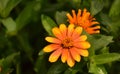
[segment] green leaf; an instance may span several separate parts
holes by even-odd
[[[75,74],[79,71],[74,69],[69,68],[63,73],[66,74]]]
[[[119,11],[120,4],[120,0],[114,0],[113,4],[112,4],[109,14],[109,16],[113,17],[111,16],[116,16],[120,15],[120,9]]]
[[[66,12],[65,11],[59,12],[57,11],[55,15],[56,20],[57,24],[64,24],[62,23],[66,24],[67,22]]]
[[[119,26],[120,22],[119,19],[118,19],[114,21],[113,22],[113,18],[111,19],[107,14],[101,13],[100,12],[101,22],[105,27],[107,29],[105,31],[109,34],[111,34],[115,37],[119,36],[118,31],[119,33],[120,24]]]
[[[16,19],[17,29],[17,30],[21,30],[24,26],[30,22],[32,18],[33,9],[36,4],[36,2],[29,2],[19,15]]]
[[[25,32],[22,34],[20,34],[16,36],[20,44],[21,50],[25,52],[32,63],[33,60],[32,55],[33,55],[33,51],[32,47],[31,47],[29,42],[27,33]]]
[[[3,9],[7,6],[7,2],[8,4],[9,0],[0,0],[0,13],[1,13]]]
[[[109,53],[109,47],[104,47],[104,48],[100,50],[100,53]]]
[[[52,32],[52,28],[57,26],[55,22],[49,17],[44,15],[41,15],[42,24],[44,28],[48,33],[49,35],[53,35]]]
[[[95,74],[107,74],[107,71],[106,71],[104,66],[102,65],[98,65],[91,63],[90,64],[89,72]]]
[[[38,73],[36,74],[46,74],[47,70],[46,61],[45,56],[42,50],[39,52],[39,56],[35,64],[34,70]]]
[[[95,73],[96,71],[96,65],[93,60],[90,60],[89,67],[89,72],[91,73]]]
[[[3,24],[6,28],[7,30],[7,34],[11,35],[15,35],[17,31],[16,30],[16,23],[10,16],[9,18],[3,19],[1,20]]]
[[[17,59],[17,56],[21,55],[19,54],[21,53],[18,52],[14,53],[5,58],[1,59],[0,62],[0,66],[2,69],[1,74],[5,74],[11,71],[10,67],[11,67],[13,62]]]
[[[49,69],[47,73],[48,74],[60,74],[66,70],[67,66],[64,66],[66,65],[60,62],[57,62],[53,64]]]
[[[3,17],[7,17],[10,13],[12,9],[22,1],[23,0],[6,0],[2,1],[4,0],[0,0],[0,15]]]
[[[92,58],[96,64],[103,64],[112,62],[120,59],[120,54],[116,53],[105,53],[107,54],[102,54],[93,56]]]
[[[90,11],[92,15],[96,15],[98,13],[103,9],[104,5],[104,1],[102,0],[91,0],[91,4]]]
[[[112,42],[113,37],[111,36],[97,35],[90,35],[89,34],[88,39],[91,44],[91,48],[89,49],[91,49],[94,50],[92,49],[97,50],[107,46],[108,44]]]

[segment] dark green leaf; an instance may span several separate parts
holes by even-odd
[[[56,20],[57,24],[64,24],[62,23],[66,24],[67,22],[66,12],[62,11],[63,12],[59,12],[57,11],[55,15]]]
[[[65,73],[63,74],[75,74],[79,71],[74,69],[69,68],[65,71]]]
[[[67,67],[65,66],[66,65],[60,62],[57,62],[53,64],[48,71],[47,74],[60,74],[64,71],[65,71]]]
[[[15,35],[17,31],[16,30],[16,23],[10,16],[9,18],[3,19],[2,22],[4,26],[5,26],[7,30],[7,34],[11,35]]]
[[[89,40],[91,44],[91,48],[89,49],[92,49],[97,50],[102,48],[106,46],[110,43],[112,42],[113,37],[111,36],[98,35],[94,36],[96,35],[90,35],[89,37],[88,35],[88,40]]]
[[[50,35],[52,35],[52,28],[57,26],[55,22],[49,17],[44,15],[41,16],[42,24],[44,28],[48,33]]]
[[[2,69],[1,74],[5,74],[11,71],[10,67],[11,67],[13,62],[18,58],[16,57],[20,55],[20,53],[14,53],[12,54],[7,57],[0,60],[0,66]]]
[[[0,13],[2,17],[7,17],[11,11],[15,6],[21,2],[21,0],[4,0],[6,1],[0,0]]]
[[[93,59],[96,64],[103,64],[112,62],[120,59],[120,54],[116,53],[105,53],[107,54],[102,54],[94,56],[93,56],[92,60]]]
[[[8,4],[9,0],[0,0],[0,13],[1,13],[3,9],[7,6],[7,2]]]
[[[21,50],[23,50],[27,55],[31,61],[33,61],[32,57],[33,51],[28,40],[27,33],[24,32],[24,34],[18,35],[17,34],[17,38],[20,44],[21,48]]]
[[[120,15],[120,9],[119,11],[120,4],[120,0],[114,0],[114,1],[111,7],[109,14],[111,16],[116,16]]]
[[[38,74],[46,74],[47,70],[47,67],[45,63],[47,63],[45,61],[45,57],[42,50],[41,52],[40,50],[39,57],[36,62],[34,69],[37,73]]]
[[[91,4],[90,11],[92,15],[96,15],[98,13],[103,9],[104,5],[104,1],[102,0],[91,0]]]
[[[119,36],[118,31],[119,33],[120,24],[119,26],[120,22],[119,19],[118,19],[114,21],[112,19],[114,18],[111,18],[106,14],[101,13],[100,16],[102,20],[101,21],[102,24],[105,25],[106,30],[105,30],[109,35],[111,33],[114,37]]]
[[[104,66],[102,65],[98,65],[91,63],[90,65],[89,72],[95,74],[107,74],[107,71],[106,71]]]
[[[19,15],[16,19],[17,29],[17,30],[21,30],[26,24],[28,24],[29,21],[30,23],[32,15],[34,6],[36,5],[36,2],[29,2]]]
[[[104,48],[100,50],[100,53],[109,53],[109,47],[104,47]]]

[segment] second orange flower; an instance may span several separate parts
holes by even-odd
[[[73,24],[83,27],[83,28],[87,33],[91,34],[100,33],[100,29],[99,31],[100,27],[98,24],[100,23],[94,20],[97,20],[91,16],[89,12],[88,13],[86,9],[85,8],[82,12],[81,9],[79,9],[77,14],[76,15],[75,10],[72,10],[72,17],[68,12],[67,15],[68,19],[70,24]]]

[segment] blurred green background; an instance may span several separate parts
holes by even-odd
[[[0,0],[0,74],[120,74],[120,0]],[[52,35],[51,30],[54,26],[58,26],[59,24],[64,23],[68,25],[66,14],[67,12],[71,13],[72,8],[73,9],[77,11],[79,9],[83,9],[85,8],[95,17],[98,22],[100,22],[101,29],[101,33],[100,34],[90,35],[87,34],[88,38],[88,40],[91,44],[91,48],[89,50],[89,54],[90,54],[88,58],[82,58],[81,62],[77,63],[76,64],[73,68],[69,68],[66,64],[61,63],[60,59],[57,62],[53,63],[48,62],[49,53],[45,53],[42,51],[43,47],[47,45],[48,43],[43,39],[47,36]]]

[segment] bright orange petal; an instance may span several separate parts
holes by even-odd
[[[73,44],[75,47],[83,49],[86,49],[90,48],[90,43],[86,41],[80,41],[82,42],[77,42]]]
[[[87,57],[89,54],[88,50],[87,50],[76,48],[73,49],[78,52],[80,56],[81,55],[85,57]]]
[[[93,32],[95,33],[100,33],[100,30],[96,30],[96,31]]]
[[[67,64],[71,67],[73,67],[75,64],[75,62],[70,54],[71,53],[68,53]]]
[[[88,50],[86,50],[80,49],[79,52],[81,56],[88,57],[89,53]]]
[[[87,28],[86,31],[90,34],[100,33],[99,27],[100,28],[99,26],[97,27],[93,28],[95,27],[89,28]],[[99,30],[96,30],[97,29]]]
[[[69,49],[63,49],[62,52],[61,59],[64,64],[67,60],[69,51],[67,50]]]
[[[61,47],[60,46],[60,45],[55,44],[51,44],[46,46],[43,48],[44,53],[45,52],[51,52]]]
[[[94,24],[99,24],[99,22],[92,22],[92,26]]]
[[[74,21],[72,17],[68,12],[66,16],[68,17],[70,23],[74,23]]]
[[[58,38],[61,40],[63,39],[61,38],[63,38],[61,33],[59,29],[60,28],[54,27],[52,30],[53,34]]]
[[[74,24],[77,24],[77,17],[75,11],[76,10],[72,10],[73,18],[74,20]]]
[[[88,38],[87,37],[86,35],[81,35],[81,36],[74,40],[74,42],[77,42],[84,41]]]
[[[91,29],[100,29],[100,26],[94,26],[96,27],[92,27]]]
[[[83,16],[82,17],[83,22],[84,21],[89,20],[90,13],[89,12],[85,12]]]
[[[80,17],[81,17],[81,9],[78,10],[77,19]]]
[[[63,37],[66,37],[67,32],[67,28],[65,24],[60,24],[60,27],[59,28],[61,32]]]
[[[74,57],[72,58],[78,62],[80,62],[81,58],[79,54],[76,50],[73,49],[75,48],[70,48],[72,49],[69,49],[72,57]]]
[[[71,37],[74,30],[74,24],[70,24],[68,27],[68,33],[67,31],[68,37]]]
[[[84,7],[83,14],[82,16],[86,15],[87,11],[86,7],[85,9]]]
[[[62,41],[58,39],[53,37],[46,37],[45,40],[51,43],[55,43],[60,44],[61,42]]]
[[[75,39],[79,37],[82,32],[82,27],[76,27],[72,35],[72,38]]]
[[[60,48],[58,49],[51,54],[49,58],[49,61],[52,62],[56,62],[60,56],[62,52],[62,48]]]

